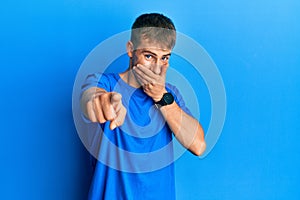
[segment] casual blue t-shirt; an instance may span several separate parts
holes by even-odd
[[[173,152],[172,133],[159,110],[154,105],[152,98],[145,94],[142,88],[136,88],[132,87],[123,81],[118,74],[99,74],[88,75],[86,82],[83,86],[83,90],[95,86],[105,89],[108,92],[119,92],[122,96],[122,102],[127,111],[126,117],[123,125],[112,130],[109,129],[110,122],[100,124],[92,123],[85,119],[91,126],[88,133],[91,139],[91,147],[96,154],[97,160],[95,167],[94,174],[89,193],[89,199],[97,200],[102,199],[113,199],[120,200],[127,199],[146,200],[175,199],[174,160]],[[190,114],[189,110],[185,106],[184,102],[176,87],[170,84],[166,84],[167,91],[172,93],[177,104],[186,112]]]

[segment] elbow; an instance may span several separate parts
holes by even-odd
[[[190,150],[194,155],[199,156],[203,155],[204,151],[205,153],[206,147],[206,142],[204,136],[204,132],[202,128],[202,126],[199,130],[198,128],[199,132],[196,135],[192,144],[192,148]]]
[[[205,143],[204,138],[201,142],[197,143],[197,145],[195,146],[193,151],[192,152],[194,155],[199,156],[200,156],[205,152],[206,148],[206,141]]]

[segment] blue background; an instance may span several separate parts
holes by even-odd
[[[71,108],[73,83],[80,65],[89,52],[102,41],[119,32],[128,30],[135,18],[143,12],[161,12],[172,18],[179,31],[193,38],[205,48],[218,67],[225,85],[227,97],[227,114],[224,128],[221,137],[212,152],[205,159],[200,159],[187,152],[176,163],[176,183],[178,199],[300,199],[300,149],[299,145],[300,115],[300,80],[299,32],[300,28],[299,0],[236,1],[230,0],[203,1],[179,0],[169,1],[122,1],[118,0],[102,1],[56,0],[32,1],[7,1],[0,4],[0,45],[1,71],[0,76],[1,106],[1,142],[0,147],[1,171],[0,199],[85,199],[91,177],[89,166],[88,154],[77,135],[73,121]],[[209,117],[204,117],[203,122],[206,128]]]

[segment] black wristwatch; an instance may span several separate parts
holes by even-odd
[[[163,106],[172,104],[174,102],[174,98],[172,94],[170,93],[165,93],[160,101],[156,102],[155,101],[155,105],[158,109],[159,108]]]

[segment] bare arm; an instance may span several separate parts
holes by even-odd
[[[188,149],[194,154],[198,156],[202,154],[205,151],[206,145],[204,138],[204,133],[203,129],[197,120],[192,117],[186,113],[178,106],[176,102],[174,102],[170,105],[164,106],[160,108],[161,112],[169,126],[178,140],[184,147]]]

